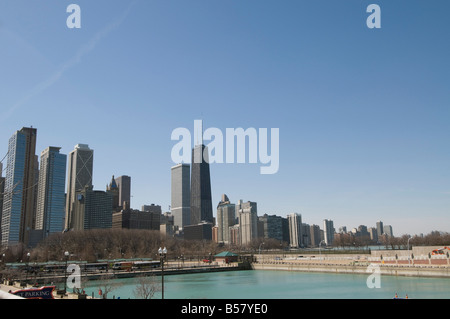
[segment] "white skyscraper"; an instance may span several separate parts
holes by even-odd
[[[228,197],[223,193],[222,198],[217,207],[217,222],[218,230],[217,232],[218,242],[227,244],[231,242],[230,237],[230,227],[235,225],[235,204],[230,203]]]
[[[248,202],[243,203],[242,200],[239,200],[237,206],[236,204],[236,209],[239,221],[239,228],[240,244],[245,245],[249,244],[253,239],[258,237],[258,232],[257,225],[258,221],[257,212],[257,203],[248,201]]]
[[[289,226],[290,247],[295,247],[297,248],[302,246],[302,223],[301,214],[296,213],[292,213],[292,214],[287,215]]]
[[[190,225],[190,196],[191,198],[190,189],[190,164],[179,164],[171,167],[171,211],[174,218],[174,226],[178,226],[181,230],[185,226]]]
[[[333,221],[329,219],[325,219],[323,222],[324,239],[327,246],[330,245],[332,245],[334,238],[334,234],[335,230],[333,225]]]

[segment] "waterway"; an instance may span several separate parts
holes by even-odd
[[[403,299],[407,294],[410,299],[450,299],[450,278],[425,278],[381,275],[379,283],[381,288],[369,288],[366,283],[368,276],[360,274],[338,274],[258,270],[191,274],[164,276],[164,295],[165,299],[392,299],[396,294]],[[137,278],[112,280],[120,285],[108,294],[108,299],[116,298],[127,299],[138,299],[134,294],[137,284]],[[87,294],[99,298],[98,291],[101,286],[101,281],[88,281],[84,288]],[[153,298],[156,299],[161,298],[161,293],[157,292]],[[160,285],[161,277],[154,277]]]

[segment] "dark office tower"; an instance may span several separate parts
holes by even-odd
[[[35,153],[37,130],[34,128],[27,128],[23,127],[20,131],[16,131],[9,140],[6,175],[5,179],[3,208],[1,225],[2,239],[2,244],[7,247],[14,244],[21,243],[28,245],[29,239],[29,234],[33,227],[35,200],[35,195],[37,186],[35,176],[36,166],[36,157]]]
[[[380,237],[381,239],[381,236],[384,232],[383,222],[381,221],[380,221],[376,222],[377,235],[379,239]]]
[[[203,145],[196,145],[192,151],[191,176],[191,201],[190,203],[191,225],[199,224],[201,222],[208,222],[213,223],[212,201],[211,196],[210,170],[208,156],[208,150],[206,146],[202,144]]]
[[[113,174],[110,184],[106,186],[106,191],[111,194],[112,198],[112,208],[113,212],[117,212],[121,210],[119,203],[119,189],[117,185],[116,181]]]
[[[122,207],[124,206],[124,202],[127,202],[129,207],[131,207],[131,202],[130,204],[131,196],[131,177],[129,176],[123,175],[116,178],[115,177],[115,181],[119,191],[119,195],[118,202],[119,206]]]
[[[84,189],[76,192],[76,199],[73,204],[72,225],[71,224],[73,230],[88,230],[95,229],[112,228],[112,219],[113,213],[112,209],[113,203],[113,195],[107,191],[93,190],[91,186],[86,186]]]
[[[69,230],[73,228],[73,222],[72,218],[73,212],[73,208],[76,198],[76,192],[84,190],[86,186],[92,188],[93,160],[94,151],[85,144],[78,144],[73,151],[69,153],[68,164],[68,178],[67,185],[66,208],[65,230]]]

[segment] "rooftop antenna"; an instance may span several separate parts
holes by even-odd
[[[195,120],[194,123],[194,127],[195,133],[194,131],[195,139],[195,145],[198,145],[203,144],[203,125],[202,120]]]

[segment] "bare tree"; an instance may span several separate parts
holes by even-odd
[[[134,294],[136,298],[143,299],[150,299],[154,296],[156,292],[161,291],[161,285],[154,275],[150,275],[146,276],[143,276],[138,278],[138,283],[134,291]]]
[[[103,299],[107,299],[109,293],[123,285],[122,283],[114,280],[114,275],[108,275],[110,274],[102,276],[101,280],[101,284],[99,288],[101,295]]]

